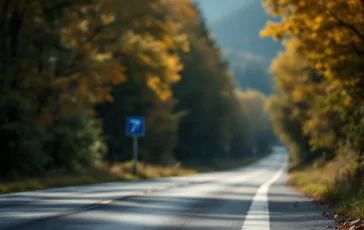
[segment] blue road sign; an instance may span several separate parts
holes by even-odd
[[[144,136],[145,128],[145,126],[144,117],[138,117],[132,116],[134,117],[127,117],[127,131],[126,129],[127,136]]]

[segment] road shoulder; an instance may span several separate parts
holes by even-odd
[[[326,206],[320,206],[312,199],[298,192],[288,184],[288,174],[284,173],[275,184],[272,185],[269,192],[269,200],[270,222],[271,230],[293,230],[291,229],[300,230],[307,229],[311,230],[316,229],[314,230],[328,229],[324,226],[338,226],[330,219],[326,218],[321,215],[322,212],[333,211]]]

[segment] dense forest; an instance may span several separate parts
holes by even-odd
[[[187,0],[103,0],[89,0],[19,1],[5,0],[0,2],[0,50],[0,87],[0,179],[10,179],[16,176],[39,176],[49,171],[65,170],[75,172],[91,167],[113,164],[132,159],[131,138],[125,135],[126,116],[144,116],[146,120],[146,136],[140,139],[140,160],[156,164],[168,164],[178,161],[204,164],[228,157],[232,159],[241,159],[251,155],[252,146],[257,146],[260,153],[267,152],[274,139],[269,119],[262,109],[267,99],[262,93],[253,90],[243,91],[239,90],[219,47],[211,35],[197,5]],[[227,153],[226,146],[231,146],[231,151]]]
[[[271,70],[274,75],[274,81],[276,92],[270,98],[267,105],[275,129],[280,138],[290,150],[292,171],[311,165],[299,181],[317,182],[311,186],[306,186],[307,190],[320,195],[328,202],[342,202],[346,205],[351,206],[351,210],[356,217],[362,218],[364,214],[364,138],[363,132],[364,64],[364,1],[358,0],[348,1],[344,0],[328,1],[308,0],[304,1],[284,0],[265,0],[264,5],[270,14],[282,16],[282,20],[278,22],[269,22],[262,32],[262,36],[271,36],[278,40],[284,40],[285,51],[280,53],[272,63]]]

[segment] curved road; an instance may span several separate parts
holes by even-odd
[[[0,196],[0,229],[29,230],[59,230],[63,229],[78,230],[84,229],[91,230],[180,230],[185,229],[214,230],[235,229],[252,230],[325,229],[324,225],[332,225],[330,221],[321,217],[322,207],[317,206],[309,199],[299,194],[286,184],[287,178],[286,174],[288,155],[285,149],[280,147],[275,147],[273,154],[257,163],[238,169],[228,171],[162,179],[112,183],[28,192]]]

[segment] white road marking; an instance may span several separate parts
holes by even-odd
[[[268,181],[262,185],[260,187],[257,191],[255,195],[242,227],[242,230],[270,230],[269,210],[268,203],[268,194],[270,186],[278,180],[286,169],[286,158],[285,162],[280,170]]]

